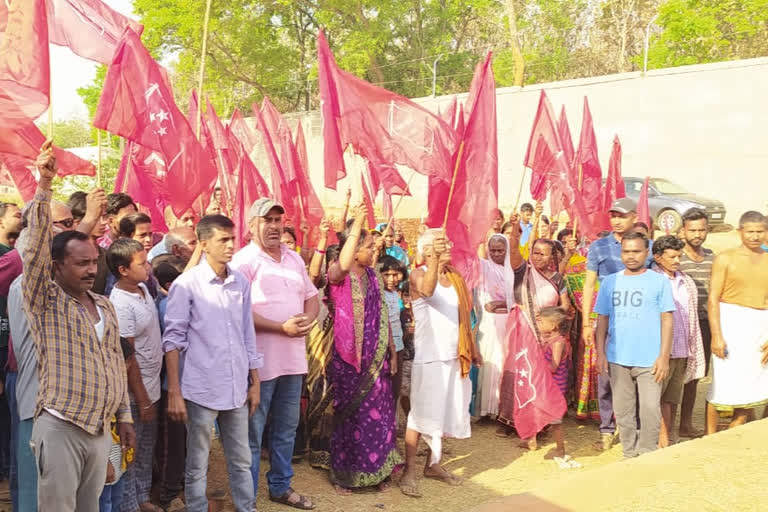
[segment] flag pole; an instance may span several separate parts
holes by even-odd
[[[201,54],[201,60],[198,85],[198,104],[196,124],[196,135],[198,139],[200,138],[203,89],[207,48],[207,43],[211,4],[213,0],[207,0],[203,26],[203,34]]]
[[[578,189],[577,191],[580,195],[582,190],[583,174],[583,168],[580,162],[578,172]],[[578,224],[578,217],[574,219],[573,230],[573,236],[577,238]]]
[[[447,225],[450,207],[453,195],[458,171],[463,154],[464,148],[464,140],[462,140],[458,152],[454,168],[448,199],[446,205],[446,209],[443,222],[442,229],[445,230]]]
[[[399,198],[398,201],[392,211],[392,214],[382,235],[388,231],[394,221],[397,212],[402,201],[406,191],[410,192],[410,185],[412,180],[416,173],[417,172],[413,171],[406,185],[406,190]]]
[[[101,187],[102,181],[101,182],[102,160],[102,149],[101,134],[101,130],[97,129],[97,162],[96,175],[97,187]]]
[[[526,174],[526,169],[527,169],[524,165],[523,170],[522,176],[521,178],[517,196],[512,212],[513,213],[517,212],[518,207],[521,196],[525,178]]]

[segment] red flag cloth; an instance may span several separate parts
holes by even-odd
[[[607,177],[601,193],[601,210],[592,215],[593,230],[597,232],[605,230],[611,230],[610,221],[608,215],[610,209],[615,201],[626,196],[625,185],[622,176],[621,166],[622,156],[622,149],[618,135],[615,135],[613,142],[612,151],[610,157]]]
[[[393,208],[392,199],[391,195],[386,192],[387,191],[382,191],[382,209],[384,217],[387,223],[392,222],[394,213]]]
[[[252,152],[258,141],[256,136],[243,117],[239,109],[235,108],[228,126],[228,130],[239,140],[249,155]]]
[[[175,214],[180,217],[199,197],[209,197],[217,180],[217,169],[196,137],[194,131],[175,103],[172,93],[166,85],[160,66],[153,60],[135,32],[127,28],[118,47],[105,79],[103,90],[93,123],[96,127],[124,137],[160,154],[166,165],[165,181],[170,194],[170,204]]]
[[[439,110],[438,115],[443,121],[451,127],[456,127],[456,119],[458,103],[457,97],[453,95],[453,97],[447,108],[443,111]]]
[[[165,163],[158,153],[132,142],[128,142],[125,147],[118,175],[115,181],[115,192],[124,192],[131,196],[138,204],[145,208],[152,221],[153,231],[164,233],[168,231],[164,215],[165,209],[169,202],[169,193],[165,181]]]
[[[374,207],[371,194],[362,173],[360,176],[362,193],[363,197],[363,201],[367,209],[367,225],[366,229],[372,229],[376,225],[376,221],[375,216]]]
[[[637,220],[646,224],[652,232],[653,227],[650,214],[648,193],[649,191],[649,177],[646,176],[638,198],[637,211]]]
[[[109,65],[125,28],[129,27],[140,36],[144,27],[139,23],[113,10],[101,0],[48,0],[48,26],[50,42],[57,45],[69,47],[72,52],[84,58]]]
[[[285,207],[281,186],[285,181],[284,174],[279,156],[277,152],[273,136],[266,121],[261,108],[254,104],[253,111],[257,119],[257,129],[261,136],[262,144],[270,165],[270,181],[273,197]]]
[[[503,382],[511,384],[507,386],[502,383],[502,392],[512,393],[513,397],[505,397],[514,404],[513,411],[514,426],[520,439],[530,439],[546,426],[554,421],[562,419],[566,411],[566,402],[552,376],[551,370],[529,321],[519,307],[515,307],[509,313],[506,326],[508,354],[504,368]]]
[[[580,140],[571,168],[573,173],[577,173],[576,178],[577,188],[586,208],[587,213],[601,212],[602,172],[598,155],[598,151],[592,116],[590,111],[587,97],[584,96],[584,107]],[[579,181],[579,172],[582,176]]]
[[[298,192],[301,198],[302,220],[306,222],[310,228],[310,240],[300,242],[303,244],[308,244],[312,245],[316,243],[316,231],[325,215],[323,207],[311,182],[305,139],[301,121],[298,121],[294,145],[297,171],[299,172],[296,183]]]
[[[557,126],[557,121],[553,110],[545,91],[542,89],[539,103],[530,136],[528,146],[524,160],[524,165],[532,170],[530,189],[532,197],[537,200],[543,200],[554,182],[567,183],[568,166],[566,162],[565,155]]]
[[[224,215],[229,215],[236,193],[237,184],[233,176],[235,172],[236,163],[233,155],[229,147],[229,133],[224,126],[210,101],[206,98],[207,108],[205,119],[205,123],[211,136],[211,139],[216,158],[216,164],[219,171],[218,176],[218,182],[222,189],[222,193],[225,203],[222,207]]]
[[[234,198],[233,213],[233,219],[238,247],[244,246],[248,239],[249,228],[247,215],[251,205],[259,198],[271,196],[268,186],[246,152],[244,147],[236,140],[229,143],[234,146],[237,154],[237,168],[236,173],[238,177],[236,194]]]
[[[318,34],[318,72],[325,151],[325,185],[335,190],[337,181],[346,175],[343,158],[343,152],[347,145],[351,145],[356,153],[375,162],[404,165],[424,175],[446,176],[450,179],[452,154],[457,145],[457,137],[455,131],[436,115],[408,99],[367,82],[338,68],[324,36],[321,30]]]
[[[50,94],[50,74],[48,32],[48,25],[44,0],[15,0],[10,3],[7,13],[7,26],[0,42],[0,123],[5,127],[19,127],[37,118],[48,109]]]
[[[566,162],[570,166],[573,162],[575,153],[572,136],[570,130],[565,108],[564,104],[561,108],[561,112],[558,121],[558,130],[562,145]]]
[[[448,205],[448,198],[450,194],[451,181],[452,177],[448,179],[437,177],[429,177],[428,182],[428,215],[424,222],[427,226],[435,228],[442,227]],[[460,104],[455,115],[457,133],[463,138],[465,127],[463,105]],[[456,169],[456,183],[464,183],[466,180],[466,171],[464,167],[460,166]],[[455,217],[456,211],[452,210],[448,212],[448,220]],[[456,153],[453,157],[454,163],[458,157],[458,147]]]

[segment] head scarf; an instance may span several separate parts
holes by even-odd
[[[487,261],[482,266],[484,283],[489,283],[493,281],[494,277],[498,277],[500,272],[504,285],[504,294],[506,303],[509,310],[515,303],[514,291],[515,275],[510,263],[510,246],[508,238],[502,234],[494,233],[488,239],[487,246],[489,257]],[[506,251],[503,265],[497,264],[490,259],[490,245],[491,241],[503,241],[506,247]],[[496,274],[496,276],[490,275],[492,273]]]

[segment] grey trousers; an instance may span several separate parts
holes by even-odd
[[[111,445],[111,434],[107,431],[97,436],[92,435],[71,423],[55,417],[44,410],[35,421],[32,432],[31,443],[37,466],[38,478],[38,512],[99,512],[99,498],[105,483],[107,459]]]
[[[613,407],[625,458],[635,457],[655,450],[658,444],[661,421],[660,401],[662,388],[662,383],[656,383],[650,367],[630,367],[609,363],[609,370],[610,380],[613,397]],[[639,412],[640,428],[637,427],[637,416]],[[637,405],[639,397],[639,411]]]

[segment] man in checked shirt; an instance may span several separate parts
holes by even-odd
[[[104,484],[108,454],[111,446],[110,419],[116,413],[123,450],[133,446],[135,440],[128,398],[126,371],[119,341],[119,333],[115,311],[107,299],[90,291],[96,275],[98,254],[87,234],[74,231],[63,232],[52,238],[51,201],[51,183],[57,172],[50,142],[46,142],[36,163],[41,177],[28,213],[28,243],[22,255],[24,274],[22,281],[23,304],[37,348],[39,388],[31,443],[38,467],[38,511],[89,512],[98,510],[98,500]]]

